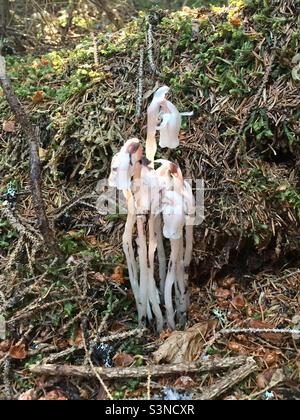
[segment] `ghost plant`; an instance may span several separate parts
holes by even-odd
[[[188,271],[192,256],[193,244],[193,228],[195,213],[195,204],[191,186],[184,180],[179,166],[167,160],[155,160],[157,145],[156,134],[158,130],[160,137],[159,143],[160,147],[176,148],[179,144],[179,135],[182,115],[172,103],[165,98],[170,89],[166,85],[156,91],[148,110],[146,153],[144,157],[142,146],[137,138],[131,139],[126,142],[118,153],[113,157],[109,181],[110,185],[122,191],[127,202],[128,214],[123,237],[123,247],[127,262],[129,276],[137,307],[139,323],[144,326],[147,320],[156,323],[156,331],[161,331],[164,326],[164,321],[162,305],[164,304],[167,324],[168,328],[175,329],[176,324],[175,317],[181,324],[185,323],[189,303],[188,288]],[[171,250],[168,265],[164,244],[164,238],[169,240]],[[157,253],[159,264],[159,286],[155,274],[155,257]],[[137,234],[137,259],[133,242],[135,226]]]

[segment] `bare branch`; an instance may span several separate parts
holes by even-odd
[[[259,368],[254,360],[254,359],[249,358],[249,361],[244,365],[234,370],[214,384],[208,387],[199,397],[195,395],[195,399],[206,400],[212,400],[218,398],[234,386],[245,379],[251,374]]]
[[[147,377],[151,374],[151,377],[158,377],[167,375],[178,374],[184,372],[191,372],[204,373],[237,367],[245,365],[248,361],[254,359],[241,356],[237,357],[218,360],[201,361],[189,363],[185,363],[170,365],[159,365],[125,368],[109,368],[95,367],[95,369],[102,378],[107,379],[138,378]],[[97,377],[95,373],[91,368],[85,366],[59,365],[37,365],[30,369],[32,373],[61,377],[71,377],[71,376],[84,378],[86,377],[93,378]]]
[[[39,228],[43,237],[45,243],[49,250],[54,254],[59,254],[59,250],[52,231],[49,226],[42,194],[42,189],[41,168],[39,154],[39,143],[40,145],[39,129],[32,124],[26,112],[15,94],[10,80],[6,71],[6,65],[4,57],[0,55],[0,84],[2,87],[7,100],[12,111],[15,115],[17,121],[20,125],[27,139],[30,150],[30,173],[31,191]]]

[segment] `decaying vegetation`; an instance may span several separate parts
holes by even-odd
[[[27,55],[11,55],[5,49],[7,68],[16,94],[40,133],[39,157],[42,165],[43,195],[50,224],[63,257],[49,259],[37,226],[29,175],[29,150],[24,133],[11,112],[4,95],[0,93],[1,130],[0,135],[0,312],[7,321],[7,338],[0,342],[1,398],[35,398],[46,397],[75,399],[145,397],[158,393],[165,386],[197,390],[197,396],[244,398],[299,398],[299,337],[294,334],[216,334],[222,328],[234,327],[273,328],[299,328],[299,228],[300,206],[299,177],[300,93],[299,49],[300,5],[299,0],[275,1],[231,1],[228,7],[184,8],[173,13],[159,10],[141,13],[116,32],[91,27],[76,33],[79,17],[69,23],[68,33],[47,34],[54,42],[35,51],[29,35],[23,42]],[[184,120],[180,148],[169,152],[168,159],[179,163],[186,178],[205,180],[205,221],[195,229],[195,243],[192,266],[192,302],[189,313],[189,325],[200,324],[203,341],[186,330],[183,342],[192,343],[175,363],[191,363],[204,356],[225,359],[235,354],[248,357],[247,371],[238,371],[227,380],[215,376],[211,369],[206,374],[190,372],[186,381],[179,373],[141,381],[121,378],[104,384],[98,366],[127,368],[147,365],[161,345],[172,337],[167,331],[158,338],[149,331],[138,330],[132,294],[129,289],[121,239],[126,219],[121,215],[100,216],[95,205],[99,196],[98,181],[108,175],[112,157],[125,140],[134,137],[145,139],[147,102],[152,93],[163,84],[170,86],[180,112],[193,111],[193,117]],[[28,374],[39,361],[43,365],[69,364],[89,372],[80,379],[47,378]],[[172,341],[158,364],[172,365]],[[74,48],[57,48],[63,37],[69,37]]]

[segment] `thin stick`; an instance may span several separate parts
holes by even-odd
[[[277,328],[233,328],[231,329],[223,329],[219,332],[222,334],[232,334],[236,333],[241,334],[239,333],[258,334],[275,333],[279,334],[283,334],[300,335],[300,329]]]
[[[92,37],[94,53],[94,62],[96,66],[99,66],[99,62],[98,47],[97,38],[95,33],[93,31],[91,35]]]
[[[140,51],[140,59],[138,75],[138,87],[137,91],[136,108],[136,117],[140,118],[141,114],[142,107],[143,101],[143,86],[144,80],[143,82],[144,72],[144,46],[141,46]]]
[[[234,386],[245,379],[251,374],[256,371],[258,367],[255,361],[251,357],[246,364],[233,371],[226,375],[226,376],[209,387],[197,398],[197,396],[193,399],[206,400],[213,400],[222,395]]]
[[[4,363],[3,372],[3,381],[5,389],[6,398],[9,400],[10,400],[13,398],[13,394],[12,389],[10,377],[11,375],[11,358],[8,356],[6,356],[3,362]]]
[[[110,400],[113,400],[112,394],[110,392],[108,388],[101,377],[99,373],[96,369],[91,359],[90,352],[88,351],[86,339],[84,332],[83,335],[83,344],[88,362],[89,363],[92,370],[98,380],[105,391],[107,395]],[[83,326],[83,321],[82,324]]]
[[[74,16],[74,12],[76,7],[75,2],[72,0],[71,1],[67,11],[68,12],[68,16],[66,24],[63,29],[62,33],[61,42],[64,43],[65,43],[66,38],[69,31],[72,25]]]
[[[18,322],[25,319],[31,318],[38,313],[45,311],[53,307],[58,307],[56,306],[61,305],[68,302],[72,302],[80,300],[80,298],[76,297],[71,297],[63,299],[52,302],[47,303],[43,305],[38,306],[38,301],[35,307],[28,310],[25,307],[25,312],[21,314],[14,317],[7,321],[7,325],[10,325],[16,322]]]
[[[110,368],[96,367],[94,368],[101,377],[107,379],[142,378],[147,378],[149,374],[153,377],[159,377],[172,374],[179,374],[183,372],[193,372],[204,373],[218,371],[241,366],[246,364],[250,360],[254,359],[243,356],[218,360],[201,361],[171,365],[159,365],[124,368]],[[63,365],[37,365],[30,368],[30,371],[35,374],[62,377],[68,377],[91,378],[95,377],[95,371],[83,366]]]

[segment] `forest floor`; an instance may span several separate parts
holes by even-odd
[[[7,340],[0,341],[0,362],[3,369],[3,382],[1,386],[1,398],[38,399],[102,399],[108,397],[98,378],[91,378],[96,366],[120,368],[113,380],[103,377],[110,396],[115,399],[140,399],[144,398],[179,399],[200,398],[203,394],[209,398],[242,399],[299,399],[299,336],[294,334],[237,332],[231,333],[222,330],[232,328],[276,328],[299,329],[300,323],[299,311],[300,299],[298,288],[300,276],[299,270],[288,270],[281,273],[260,273],[246,285],[234,277],[220,278],[201,287],[192,285],[188,325],[185,331],[163,331],[159,337],[150,329],[138,329],[134,300],[121,265],[104,273],[90,271],[89,258],[81,259],[75,257],[70,258],[66,267],[60,267],[55,260],[50,264],[41,268],[41,274],[22,282],[15,276],[1,277],[2,283],[10,277],[10,289],[19,288],[12,299],[5,302],[10,314],[7,324],[9,332]],[[199,372],[186,367],[196,360],[203,362],[233,361],[237,356],[245,358],[231,367],[225,376],[226,370]],[[84,377],[62,377],[56,373],[57,365],[61,368],[66,365],[85,368]],[[156,363],[168,367],[180,364],[179,372],[167,374],[154,372]],[[52,372],[50,376],[40,371],[32,372],[37,364],[41,366],[50,363]],[[145,366],[150,371],[148,377],[136,378],[134,372]],[[127,379],[122,376],[122,368],[128,368],[132,372]]]

